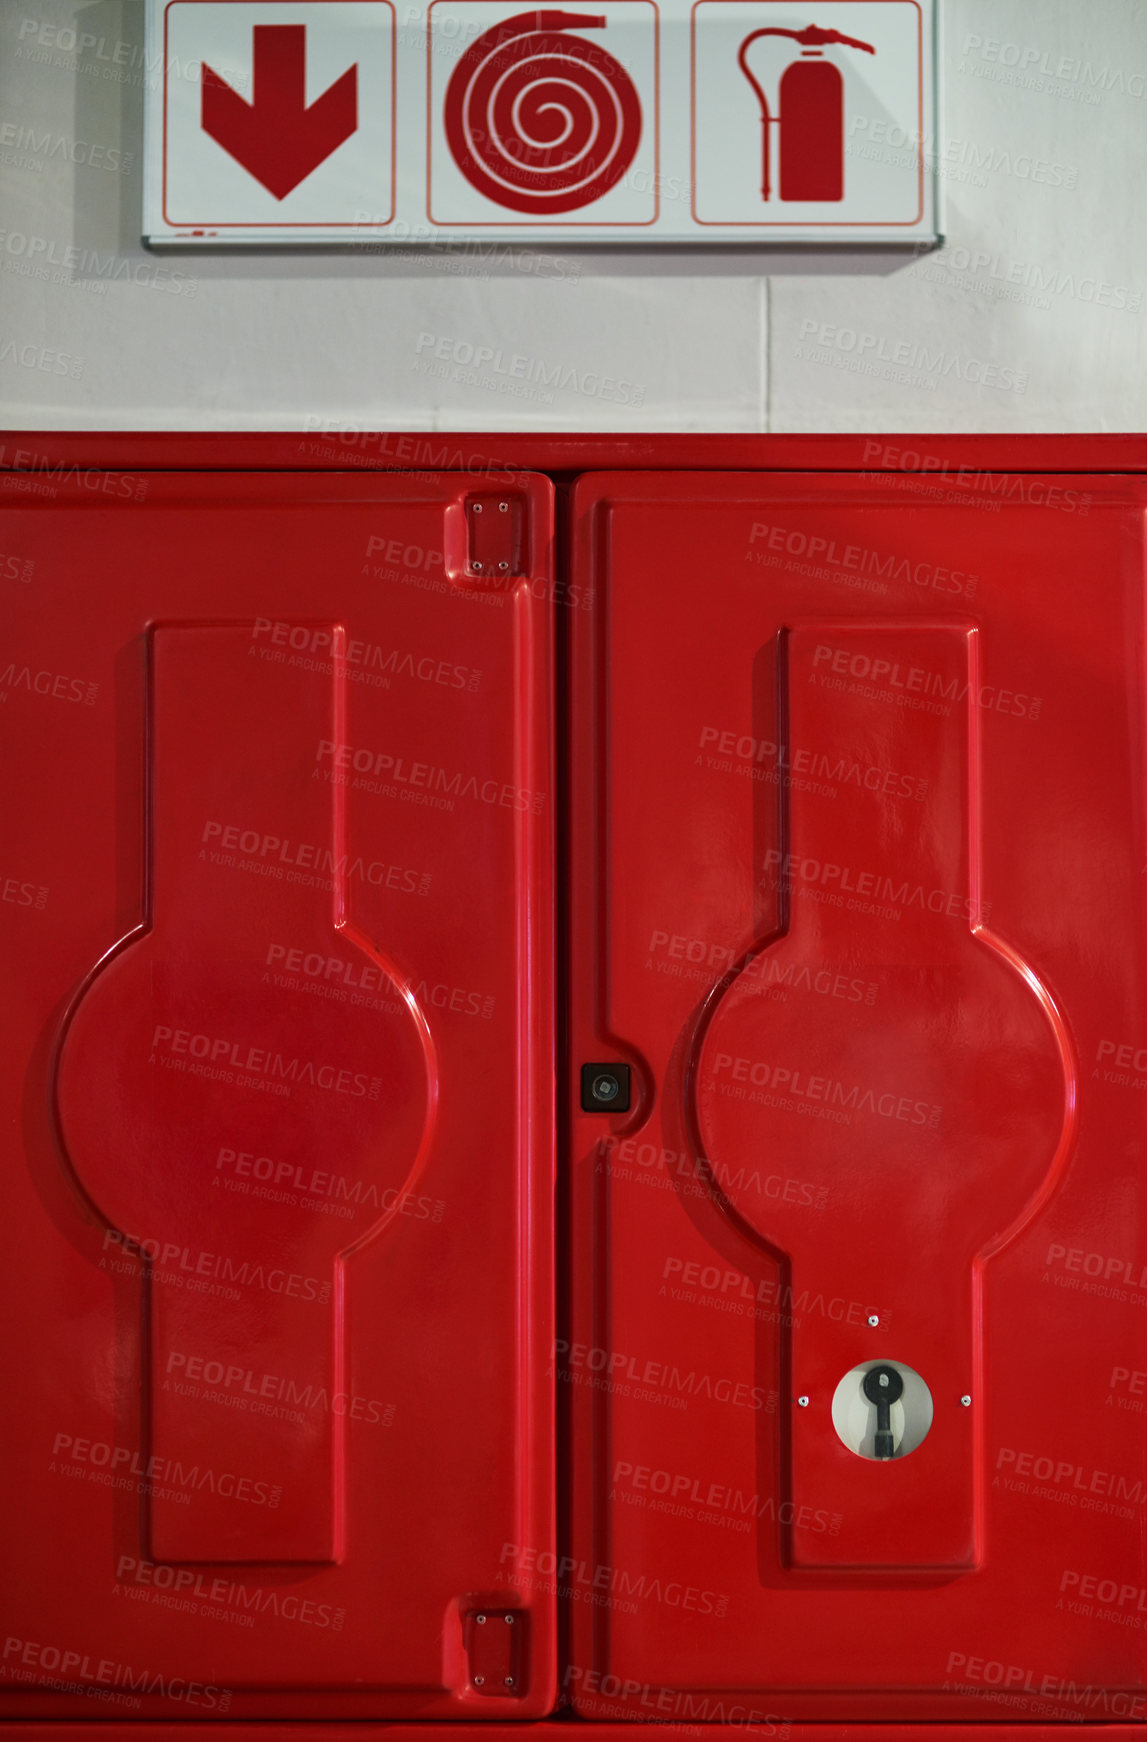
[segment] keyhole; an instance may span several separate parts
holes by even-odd
[[[902,1362],[882,1360],[863,1363],[847,1372],[838,1384],[832,1400],[832,1420],[837,1435],[850,1451],[867,1460],[884,1462],[897,1461],[916,1450],[932,1426],[933,1400],[928,1386],[919,1373]]]

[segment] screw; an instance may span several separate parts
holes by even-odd
[[[484,1625],[486,1621],[486,1617],[483,1613],[476,1616],[476,1623],[479,1625]]]
[[[506,1614],[504,1618],[506,1625],[513,1625],[514,1618],[512,1614]]]
[[[879,1317],[875,1313],[868,1316],[868,1325],[871,1327],[876,1327],[879,1323]]]
[[[609,1073],[602,1073],[593,1079],[591,1091],[595,1101],[609,1102],[617,1098],[620,1092],[620,1083],[617,1077]]]
[[[514,1678],[511,1676],[506,1676],[503,1681],[507,1687],[514,1687]]]
[[[963,1407],[970,1407],[972,1403],[972,1398],[970,1395],[966,1394],[960,1398],[960,1402]]]
[[[502,500],[499,504],[499,510],[504,513],[508,512],[509,506],[508,502]]]
[[[473,1677],[474,1685],[479,1687],[484,1685],[484,1676],[481,1675],[477,1675]]]
[[[810,1398],[806,1395],[802,1395],[797,1398],[797,1403],[799,1407],[804,1408],[809,1407]]]
[[[508,561],[501,561],[498,565],[499,571],[507,571],[509,567]]]
[[[473,511],[476,515],[483,511],[481,503],[473,503]]]
[[[471,562],[471,569],[475,572],[481,572],[481,563],[476,560]]]

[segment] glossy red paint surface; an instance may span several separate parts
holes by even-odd
[[[5,496],[5,550],[24,552],[31,570],[7,592],[3,710],[6,845],[4,1050],[6,1396],[22,1428],[6,1447],[6,1481],[21,1503],[4,1515],[3,1715],[161,1718],[545,1714],[555,1702],[555,1602],[544,1589],[505,1582],[505,1543],[554,1544],[552,1333],[552,487],[523,475],[508,494],[524,530],[525,581],[472,575],[466,539],[467,480],[169,475],[93,495],[73,477],[46,498]],[[511,1647],[496,1685],[476,1668],[472,1617],[489,1607]]]
[[[184,1735],[293,1720],[330,1742],[344,1718],[396,1731],[566,1732],[540,1720],[561,1704],[610,1740],[672,1726],[798,1742],[1047,1737],[1067,1724],[1123,1740],[1147,1717],[1144,1138],[1144,438],[449,436],[369,432],[362,437],[19,434],[0,438],[5,802],[4,1300],[10,1404],[0,1606],[1,1727],[71,1741],[84,1720]],[[884,1463],[849,1451],[833,1425],[833,1391],[853,1367],[879,1359],[922,1376],[934,1413],[917,1449]],[[630,1064],[628,1115],[577,1112],[581,1064]],[[554,1219],[554,1004],[562,1037],[556,1127],[567,1169]],[[552,540],[553,495],[570,484],[570,545]],[[550,693],[554,641],[570,672]]]
[[[1062,1728],[1046,1724],[1026,1724],[1021,1733],[1013,1726],[988,1722],[945,1725],[791,1725],[760,1713],[735,1723],[707,1725],[703,1734],[714,1742],[737,1742],[747,1734],[787,1742],[884,1742],[890,1735],[898,1742],[996,1742],[1021,1735],[1029,1742],[1047,1742],[1064,1734]],[[464,1721],[452,1724],[357,1723],[353,1733],[368,1742],[384,1737],[390,1742],[414,1742],[422,1736],[429,1742],[447,1742],[447,1738],[486,1738],[488,1742],[560,1742],[571,1735],[571,1725],[563,1721],[513,1725],[499,1722],[475,1724]],[[279,1742],[283,1727],[254,1723],[238,1726],[223,1722],[192,1724],[103,1724],[100,1732],[111,1742],[127,1742],[142,1735],[152,1742],[175,1737],[197,1742],[218,1738],[220,1742]],[[650,1704],[643,1718],[631,1723],[602,1723],[574,1726],[572,1734],[588,1734],[606,1742],[652,1742],[665,1734],[667,1715],[654,1720]],[[90,1730],[83,1724],[51,1723],[35,1726],[17,1723],[4,1727],[14,1742],[32,1742],[39,1736],[47,1742],[79,1742]],[[1113,1723],[1104,1725],[1077,1724],[1070,1733],[1083,1736],[1086,1742],[1130,1742],[1143,1733],[1138,1725]],[[306,1722],[292,1729],[306,1742],[335,1742],[349,1733],[344,1725]]]
[[[1144,1716],[1143,1657],[1134,1606],[1146,1586],[1147,1469],[1133,1377],[1144,1361],[1143,1120],[1144,800],[1143,481],[1078,477],[1033,477],[993,514],[956,499],[913,503],[858,478],[604,474],[575,486],[572,583],[595,603],[573,626],[571,1008],[574,1057],[629,1062],[635,1099],[627,1117],[574,1113],[571,1158],[573,1325],[561,1365],[574,1422],[573,1560],[612,1600],[573,1605],[575,1700],[584,1717],[614,1717],[609,1689],[629,1682],[721,1704],[745,1700],[796,1720],[998,1718],[1008,1687],[1017,1719]],[[932,1427],[914,1451],[885,1463],[854,1453],[833,1424],[833,1392],[856,1365],[877,1360],[912,1368],[931,1391]]]
[[[86,490],[98,493],[100,469],[315,470],[443,470],[506,475],[528,469],[569,474],[601,469],[858,471],[889,489],[950,489],[957,499],[996,501],[1014,491],[1020,478],[1035,473],[1147,471],[1147,434],[1115,434],[995,436],[946,432],[872,435],[642,434],[414,431],[322,428],[318,419],[313,430],[280,433],[11,431],[0,433],[0,469],[27,473],[29,481],[51,484],[75,468],[84,476]]]

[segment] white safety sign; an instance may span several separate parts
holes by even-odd
[[[520,0],[148,0],[149,82],[146,120],[145,239],[153,244],[390,242],[404,245],[482,240],[700,244],[793,241],[930,243],[939,237],[935,140],[935,0],[825,0],[809,7],[778,0],[593,0],[593,7],[521,9]]]

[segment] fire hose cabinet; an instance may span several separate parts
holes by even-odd
[[[107,492],[76,476],[3,499],[8,546],[27,552],[35,575],[5,600],[4,762],[10,857],[2,917],[24,920],[5,936],[5,1303],[8,1392],[21,1432],[6,1438],[5,1590],[3,1715],[185,1720],[256,1717],[541,1716],[555,1703],[555,1600],[542,1584],[507,1578],[507,1544],[553,1550],[552,1211],[552,486],[525,474],[504,490],[433,472],[405,479],[157,473],[115,476]]]
[[[5,1480],[16,1503],[0,1510],[0,1721],[30,1741],[33,1726],[364,1722],[507,1734],[560,1717],[613,1737],[667,1723],[786,1739],[1099,1726],[1122,1739],[1147,1718],[1145,1223],[1144,446],[1139,438],[922,439],[929,478],[904,476],[901,443],[815,438],[376,438],[368,454],[287,437],[19,437],[2,456],[0,755],[7,822],[0,922],[3,967]]]

